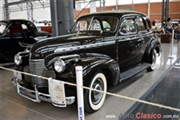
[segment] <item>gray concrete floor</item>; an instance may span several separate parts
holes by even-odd
[[[11,79],[14,73],[7,71],[1,69],[0,72],[0,120],[74,120],[78,119],[77,112],[76,104],[74,104],[65,108],[59,108],[55,107],[50,103],[47,102],[35,103],[24,98],[18,95],[13,87],[10,82]],[[135,98],[139,98],[156,82],[176,59],[180,57],[180,44],[176,40],[175,42],[171,53],[171,44],[169,43],[162,43],[162,53],[160,57],[158,59],[158,64],[156,67],[155,71],[137,75],[130,79],[116,86],[110,86],[108,89],[109,92],[111,92]],[[112,96],[107,95],[105,103],[104,106],[98,111],[92,114],[86,113],[85,114],[85,119],[88,120],[105,120],[112,119],[117,120],[119,116],[126,112],[134,103],[134,101],[127,100],[122,98],[119,98]],[[173,59],[169,59],[172,55]],[[108,116],[114,117],[112,118],[108,118]]]

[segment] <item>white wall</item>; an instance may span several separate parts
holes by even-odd
[[[0,20],[3,20],[4,17],[3,12],[3,0],[0,0]]]
[[[33,19],[36,20],[50,20],[51,19],[50,16],[51,18],[50,13],[50,8],[43,8],[45,9],[42,8],[40,9],[34,9],[33,12]],[[10,19],[27,19],[27,11],[25,10],[17,12],[11,12],[10,15]]]

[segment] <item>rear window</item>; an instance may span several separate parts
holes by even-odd
[[[144,31],[145,30],[145,26],[142,18],[140,16],[137,20],[137,24],[139,32],[140,31]]]
[[[145,20],[146,29],[150,29],[151,27],[149,22],[148,19],[144,17],[143,19]],[[160,25],[162,24],[160,23],[159,23]],[[160,22],[160,21],[159,20],[159,22]]]

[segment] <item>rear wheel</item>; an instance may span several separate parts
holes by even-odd
[[[153,71],[155,68],[157,60],[157,53],[155,49],[151,52],[151,56],[150,60],[151,66],[146,70],[150,71]]]
[[[85,111],[90,112],[91,112],[91,113],[96,111],[100,109],[103,105],[106,97],[106,93],[102,93],[94,91],[89,90],[85,90],[84,102],[85,104],[84,103],[85,107]],[[89,87],[96,90],[100,90],[106,92],[107,90],[107,83],[105,75],[102,73],[100,72],[96,74],[91,81],[88,87]]]

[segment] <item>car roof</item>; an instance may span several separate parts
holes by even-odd
[[[141,15],[146,16],[146,15],[140,12],[134,11],[108,11],[104,12],[97,12],[84,15],[78,18],[89,16],[97,15],[101,15],[105,16],[110,15],[121,16],[129,14],[137,14]]]

